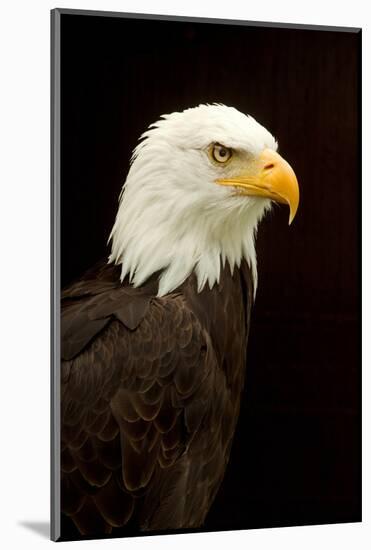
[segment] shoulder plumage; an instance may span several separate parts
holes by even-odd
[[[101,262],[96,267],[89,271],[79,280],[71,285],[62,292],[61,309],[61,359],[68,360],[72,359],[77,355],[114,319],[119,320],[128,330],[135,330],[146,315],[151,298],[155,295],[157,286],[155,282],[150,281],[143,288],[134,288],[120,282],[120,270],[117,266],[105,264]]]

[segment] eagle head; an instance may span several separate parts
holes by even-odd
[[[221,267],[228,261],[232,273],[244,258],[251,267],[255,290],[257,284],[255,236],[258,223],[274,202],[284,203],[289,206],[289,224],[294,218],[299,204],[299,187],[293,168],[277,153],[277,143],[271,133],[250,116],[243,114],[234,108],[219,104],[200,106],[164,115],[145,132],[133,153],[129,172],[120,195],[118,212],[110,237],[112,245],[109,261],[122,265],[121,278],[128,276],[133,286],[140,286],[155,272],[160,272],[158,296],[162,296],[177,288],[194,271],[197,277],[199,292],[208,284],[211,289],[219,280]]]

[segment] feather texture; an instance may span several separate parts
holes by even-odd
[[[157,297],[157,283],[155,277],[139,290],[120,282],[120,267],[100,265],[62,293],[62,328],[64,357],[62,363],[61,417],[62,429],[62,511],[73,520],[80,534],[93,535],[115,532],[122,533],[131,526],[145,530],[172,529],[201,526],[224,475],[239,409],[240,395],[244,380],[245,354],[252,298],[252,278],[246,263],[232,275],[228,264],[221,270],[219,286],[198,292],[197,279],[193,274],[174,292],[164,297]]]

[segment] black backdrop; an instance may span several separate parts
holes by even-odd
[[[226,477],[204,527],[209,530],[353,521],[361,520],[360,373],[360,185],[359,132],[360,32],[274,28],[181,21],[145,20],[64,14],[61,18],[62,175],[61,285],[66,285],[108,252],[106,242],[115,217],[118,196],[127,172],[130,155],[141,133],[162,114],[209,102],[221,102],[253,115],[278,138],[281,154],[294,166],[301,189],[301,205],[292,227],[287,226],[288,211],[278,208],[259,226],[258,251],[259,285],[249,342],[246,385],[240,419]],[[64,536],[72,535],[72,525],[64,522]]]

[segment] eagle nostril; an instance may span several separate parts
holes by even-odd
[[[274,168],[274,164],[273,163],[269,163],[264,166],[264,170],[268,170]]]

